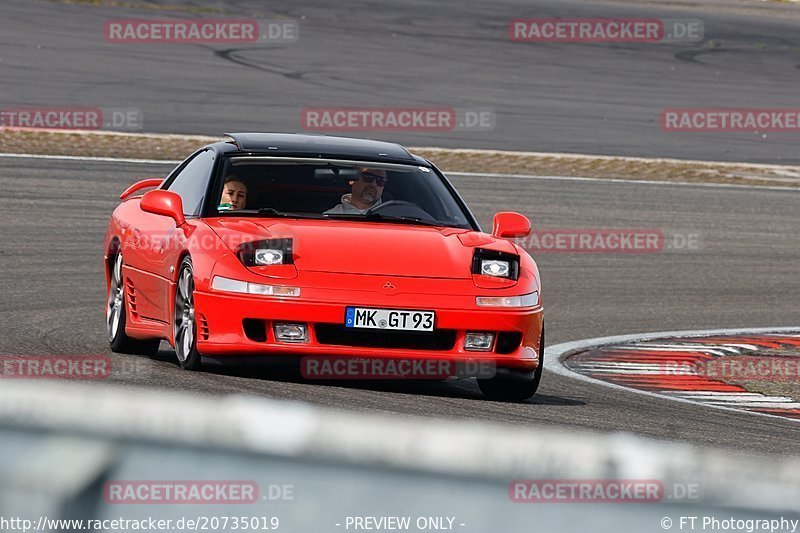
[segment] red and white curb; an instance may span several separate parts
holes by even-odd
[[[662,332],[598,338],[555,345],[546,349],[545,368],[557,374],[605,386],[682,402],[703,405],[717,409],[741,411],[757,415],[800,420],[800,402],[792,398],[751,392],[740,386],[690,370],[726,358],[739,358],[746,363],[748,357],[765,356],[784,362],[800,363],[800,328],[753,328],[701,331]],[[791,356],[783,356],[787,351]]]

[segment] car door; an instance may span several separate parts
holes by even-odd
[[[136,297],[137,311],[141,318],[168,323],[172,309],[170,286],[175,276],[174,268],[188,233],[194,221],[200,214],[216,159],[214,149],[204,149],[195,154],[184,162],[165,182],[162,188],[175,192],[181,197],[187,224],[178,229],[171,217],[141,212],[131,236],[131,248],[125,259],[129,267],[129,277],[132,282]]]

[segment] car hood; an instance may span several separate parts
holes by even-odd
[[[468,279],[472,277],[470,272],[473,249],[478,246],[516,254],[514,246],[508,241],[470,230],[406,225],[388,223],[339,220],[303,220],[236,218],[206,219],[209,226],[232,251],[245,242],[273,238],[292,238],[295,265],[299,271],[423,277],[430,278]]]

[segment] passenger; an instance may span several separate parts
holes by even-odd
[[[230,175],[225,178],[219,207],[222,210],[237,210],[244,209],[247,204],[248,188],[246,184],[242,179],[235,175]]]
[[[323,214],[364,214],[371,208],[381,203],[381,198],[385,186],[388,180],[386,171],[381,169],[358,167],[359,178],[351,183],[351,192],[342,196],[341,203],[328,210]]]

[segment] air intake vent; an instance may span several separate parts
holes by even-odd
[[[512,353],[518,349],[521,343],[522,335],[520,332],[500,332],[498,336],[495,350],[499,354],[508,354]]]
[[[139,318],[138,313],[136,297],[136,291],[134,285],[130,279],[126,279],[125,286],[125,290],[127,297],[129,310],[133,318],[137,319]]]
[[[209,337],[209,328],[208,323],[206,317],[202,314],[198,314],[199,320],[198,322],[199,328],[198,334],[200,339],[206,341]]]
[[[456,336],[455,330],[436,330],[431,333],[424,333],[400,331],[374,330],[360,330],[347,328],[339,324],[317,324],[315,328],[317,339],[320,344],[380,348],[390,348],[416,350],[438,350],[445,351],[452,350],[455,344]]]
[[[267,338],[267,329],[265,320],[257,319],[243,319],[243,329],[248,339],[255,342],[266,342]]]

